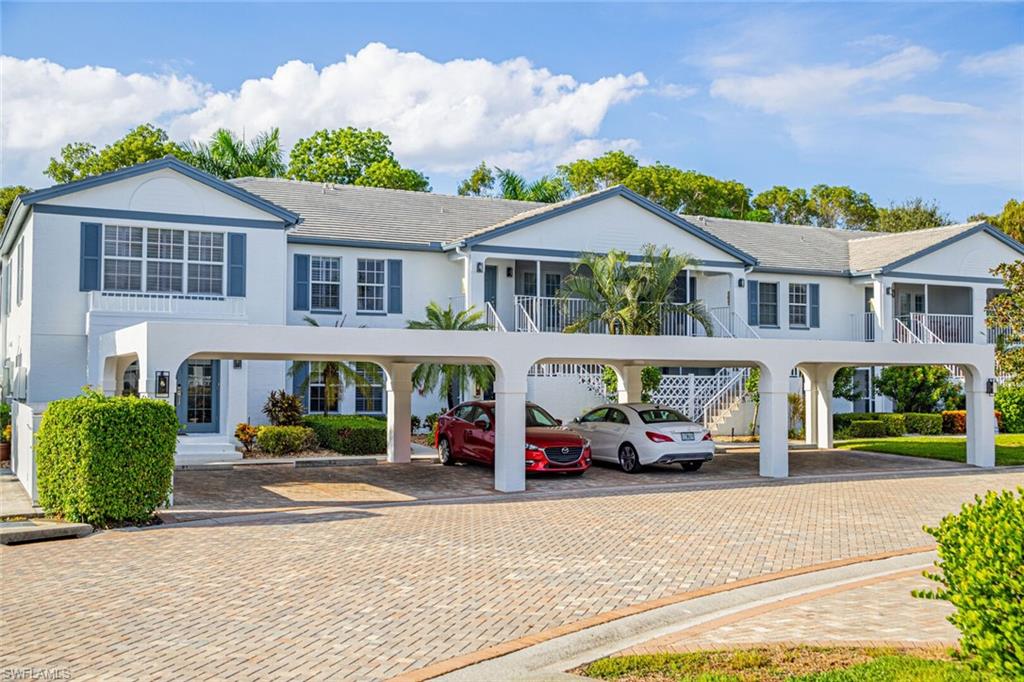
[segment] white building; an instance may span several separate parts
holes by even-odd
[[[287,358],[306,359],[300,347],[233,357],[191,358],[176,368],[147,367],[125,356],[113,371],[100,342],[114,333],[144,322],[192,323],[197,330],[214,325],[251,326],[253,335],[286,325],[308,327],[307,316],[325,327],[402,329],[432,301],[484,311],[505,345],[561,329],[583,305],[557,299],[559,285],[581,253],[620,249],[637,256],[648,242],[690,255],[696,266],[679,282],[678,300],[701,299],[714,317],[716,344],[727,338],[784,340],[805,349],[818,340],[878,344],[870,364],[888,364],[883,351],[898,343],[945,347],[937,355],[955,363],[960,349],[992,340],[983,308],[1003,284],[990,273],[997,264],[1021,258],[1024,247],[984,222],[892,235],[675,215],[624,188],[615,187],[552,205],[272,179],[218,180],[169,157],[116,172],[25,194],[12,207],[0,237],[3,296],[0,311],[4,398],[38,412],[49,400],[76,395],[85,384],[154,393],[155,371],[170,371],[180,417],[191,437],[210,433],[193,455],[228,453],[236,422],[263,422],[261,409],[269,390],[303,385],[305,364],[290,372]],[[670,364],[658,397],[721,429],[741,407],[748,363],[687,365],[683,356]],[[592,363],[536,363],[528,378],[528,396],[565,418],[602,399]],[[386,376],[366,365],[368,375],[380,378],[370,396],[348,391],[336,407],[341,412],[385,413]],[[663,313],[663,334],[681,337],[703,336],[705,332],[668,304]],[[413,395],[410,410],[419,417],[443,408],[441,397]],[[323,409],[322,388],[313,377],[302,397],[311,410]],[[559,344],[586,343],[577,335],[552,337]],[[852,356],[828,358],[837,364],[857,364]],[[549,357],[577,356],[552,347]]]

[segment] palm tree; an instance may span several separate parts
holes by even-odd
[[[655,335],[660,333],[665,305],[672,302],[679,275],[694,264],[689,256],[672,253],[667,247],[659,250],[652,245],[645,245],[642,262],[632,264],[625,252],[614,250],[605,255],[583,254],[570,275],[565,278],[558,294],[562,300],[579,299],[586,301],[581,314],[565,326],[565,331],[571,333],[586,331],[594,324],[602,325],[608,334]],[[703,326],[708,336],[713,336],[713,326],[709,315],[702,302],[694,301],[673,304],[676,311],[697,321]]]
[[[223,128],[217,130],[211,137],[209,143],[189,141],[185,145],[189,162],[199,169],[223,179],[230,179],[240,177],[278,177],[285,172],[278,127],[259,134],[247,143],[244,138],[236,138],[232,132]]]
[[[555,203],[564,200],[569,197],[570,189],[563,179],[557,176],[543,176],[533,182],[529,182],[521,175],[507,169],[497,168],[497,177],[501,198],[507,199],[548,203]]]
[[[315,376],[321,378],[324,385],[323,415],[328,415],[331,406],[337,405],[341,393],[349,386],[354,386],[367,398],[370,394],[370,383],[364,373],[359,371],[357,367],[351,364],[338,361],[316,361],[310,363],[309,371],[304,375],[299,387],[305,394],[308,390],[311,379]],[[303,363],[294,361],[287,372],[289,376],[294,376],[299,373]],[[304,321],[309,325],[319,327],[319,321],[309,316],[304,316]]]
[[[468,389],[470,383],[484,390],[489,390],[494,380],[494,368],[489,365],[446,365],[425,363],[418,366],[414,371],[412,377],[413,384],[422,395],[436,391],[445,395],[449,410],[456,405],[459,394]],[[482,331],[491,329],[483,320],[483,313],[474,309],[454,311],[450,302],[445,310],[434,301],[426,306],[426,319],[422,321],[413,320],[408,322],[407,329],[458,331]]]

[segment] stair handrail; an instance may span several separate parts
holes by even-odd
[[[923,343],[921,339],[901,320],[897,317],[893,318],[894,323],[893,332],[893,340],[897,343]]]
[[[490,301],[486,301],[486,322],[495,331],[507,333],[507,329]]]
[[[710,399],[706,402],[702,409],[701,422],[705,427],[709,427],[712,420],[712,412],[720,413],[724,407],[731,404],[745,395],[746,391],[745,385],[750,373],[750,368],[745,367],[734,371],[731,379]]]
[[[523,305],[521,301],[517,301],[516,305],[517,323],[516,327],[517,331],[522,331],[521,327],[525,327],[525,331],[533,333],[539,333],[539,329],[526,309]],[[526,322],[523,325],[519,324],[520,321]]]

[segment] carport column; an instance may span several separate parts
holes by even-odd
[[[801,375],[803,383],[804,407],[803,423],[805,434],[805,443],[809,445],[814,445],[817,441],[817,415],[816,380],[814,368],[801,368]]]
[[[759,381],[760,413],[760,443],[759,472],[761,476],[779,478],[788,477],[788,404],[789,372],[787,368],[774,368],[762,367]]]
[[[411,398],[413,387],[411,377],[416,365],[407,363],[395,363],[385,366],[387,378],[387,458],[389,463],[409,463],[411,459]]]
[[[991,468],[995,466],[995,433],[994,396],[987,394],[985,390],[986,377],[979,372],[965,369],[965,400],[967,413],[966,436],[967,464],[984,468]]]
[[[526,416],[525,409],[527,385],[526,378],[526,369],[514,376],[501,376],[501,371],[495,382],[495,458],[494,467],[495,489],[502,492],[519,492],[525,490],[525,428]]]
[[[831,365],[819,365],[813,369],[815,401],[816,441],[817,448],[828,449],[833,448],[833,411],[832,406],[833,400],[834,378],[838,367]]]
[[[635,365],[612,365],[617,378],[617,397],[619,403],[637,403],[642,402],[642,373],[643,367]]]

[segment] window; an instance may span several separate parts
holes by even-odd
[[[789,294],[789,327],[809,327],[809,303],[808,284],[791,283],[788,290]]]
[[[358,259],[357,268],[357,312],[384,312],[385,290],[385,261],[377,259]]]
[[[603,421],[608,410],[607,408],[599,408],[587,414],[579,421],[583,423],[599,422]]]
[[[617,424],[628,424],[629,422],[628,418],[621,410],[615,409],[609,409],[606,416],[605,421]]]
[[[537,405],[528,404],[526,407],[526,427],[553,427],[558,426],[558,421]]]
[[[367,382],[366,386],[355,388],[355,413],[371,413],[380,414],[384,412],[384,379],[383,370],[377,365],[373,363],[358,362],[353,364],[353,369]]]
[[[310,260],[311,274],[311,309],[316,310],[340,310],[340,258],[312,256]]]
[[[557,296],[560,288],[561,288],[561,275],[557,273],[546,273],[544,277],[545,291],[545,296],[553,298]]]
[[[531,296],[537,296],[537,288],[536,271],[524,271],[522,278],[522,295]]]
[[[643,423],[648,424],[670,423],[681,422],[688,422],[691,420],[681,413],[675,410],[667,408],[658,408],[639,411],[637,411]]]
[[[196,294],[221,295],[223,291],[224,233],[200,232],[188,232],[188,293]]]
[[[142,291],[143,249],[143,228],[126,226],[106,225],[104,231],[103,289],[107,290],[120,291]]]
[[[152,292],[180,293],[182,289],[182,280],[184,253],[184,234],[181,230],[158,229],[150,228],[147,232],[146,255],[146,290]]]
[[[759,291],[758,304],[759,325],[771,327],[779,325],[778,312],[778,283],[770,283],[758,282]]]
[[[328,407],[327,383],[324,376],[325,362],[310,362],[309,367],[308,393],[309,392],[308,409],[309,413],[337,412],[340,387],[340,377],[334,377],[332,381],[334,394]]]

